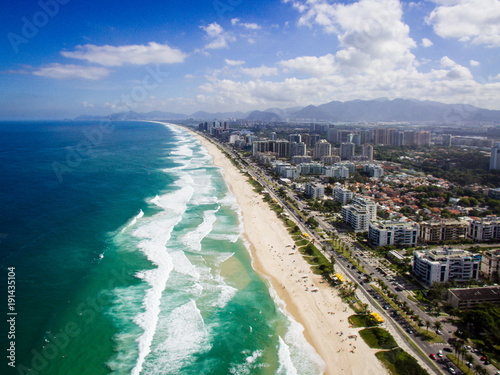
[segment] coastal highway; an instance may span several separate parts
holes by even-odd
[[[357,271],[350,267],[347,259],[336,253],[322,238],[316,231],[305,223],[303,218],[281,198],[273,186],[267,182],[272,179],[267,176],[255,165],[249,159],[245,160],[245,164],[241,163],[241,157],[235,153],[230,148],[225,145],[220,144],[218,145],[234,159],[240,162],[240,167],[248,172],[250,176],[260,183],[267,192],[282,206],[284,210],[294,222],[298,225],[302,232],[307,233],[314,242],[321,246],[317,246],[322,253],[329,259],[333,256],[336,260],[335,267],[349,279],[358,285],[358,297],[364,303],[368,303],[372,311],[378,311],[385,320],[384,324],[395,338],[399,345],[406,351],[412,354],[430,373],[443,374],[440,368],[428,358],[429,354],[438,350],[423,342],[416,342],[413,337],[407,335],[399,324],[389,312],[383,309],[375,298],[370,292],[372,289],[369,285],[360,283],[360,276]],[[333,229],[319,217],[315,216],[322,230],[330,233]],[[422,352],[415,350],[414,346],[418,346]]]

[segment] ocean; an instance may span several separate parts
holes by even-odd
[[[5,311],[2,328],[2,374],[301,374],[320,374],[324,368],[323,361],[304,338],[302,326],[285,313],[284,307],[267,280],[253,270],[248,245],[242,237],[241,214],[235,198],[228,189],[219,168],[213,166],[211,158],[195,137],[182,128],[150,122],[1,122],[0,127],[0,253]]]

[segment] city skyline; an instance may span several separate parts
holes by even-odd
[[[65,0],[42,0],[38,2],[23,1],[10,5],[3,16],[0,119],[57,119],[82,115],[103,115],[130,110],[144,112],[157,110],[189,114],[198,111],[244,111],[274,107],[283,108],[357,99],[402,98],[469,104],[488,109],[500,109],[500,72],[498,61],[500,42],[500,27],[496,21],[500,13],[500,0],[462,0],[409,2],[394,0],[365,0],[346,2],[302,0],[265,1],[222,0],[203,2],[166,3],[153,1],[141,6],[129,1],[81,4]]]

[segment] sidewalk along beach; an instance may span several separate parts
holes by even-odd
[[[297,250],[292,250],[295,244],[284,224],[269,207],[260,194],[256,193],[248,182],[248,178],[211,142],[199,134],[193,133],[213,158],[213,164],[222,169],[225,180],[229,188],[235,196],[242,212],[244,235],[249,244],[255,270],[270,281],[275,292],[286,305],[286,311],[305,328],[304,335],[326,363],[325,374],[387,374],[388,372],[374,355],[378,350],[369,348],[357,334],[358,328],[351,328],[347,318],[354,313],[347,305],[343,303],[336,290],[324,282],[322,277],[313,273],[309,265]]]

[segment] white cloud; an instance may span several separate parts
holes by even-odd
[[[433,28],[435,33],[444,38],[454,38],[464,42],[472,41],[472,44],[483,45],[494,47],[500,46],[500,0],[447,0],[435,8],[426,20]]]
[[[270,67],[262,66],[261,67],[253,68],[240,68],[241,72],[254,78],[259,78],[262,76],[266,76],[277,75],[278,73],[278,69],[274,67]]]
[[[423,38],[421,44],[423,47],[428,48],[426,47],[431,47],[433,44],[434,43],[430,40],[426,38]]]
[[[77,78],[81,79],[98,80],[108,76],[110,72],[110,70],[101,67],[83,66],[74,65],[70,64],[66,65],[55,63],[53,64],[46,65],[38,68],[32,72],[33,75],[51,78],[60,79],[70,79]]]
[[[172,48],[167,45],[159,44],[151,41],[148,45],[128,45],[115,47],[107,45],[99,46],[89,44],[75,47],[77,50],[72,52],[64,51],[60,53],[65,57],[83,60],[105,66],[142,65],[156,63],[164,63],[166,64],[183,62],[187,55],[178,49]]]
[[[199,26],[206,32],[209,43],[205,47],[205,49],[214,49],[227,48],[229,42],[235,41],[235,38],[230,34],[224,31],[224,30],[216,21],[207,26]]]
[[[310,75],[319,77],[332,75],[339,69],[335,64],[335,58],[332,54],[328,54],[320,57],[310,56],[306,56],[298,57],[294,59],[281,61],[278,64],[284,68],[285,72],[294,71],[310,74]]]
[[[480,65],[480,62],[475,60],[470,60],[469,62],[470,66],[471,66],[475,67]]]
[[[225,59],[225,63],[228,65],[232,66],[236,66],[245,64],[245,61],[239,60],[235,60]]]
[[[231,18],[231,23],[233,26],[238,25],[245,27],[246,29],[257,30],[262,28],[257,24],[255,23],[241,23],[239,18],[234,18],[232,20]]]
[[[312,26],[317,25],[327,33],[337,33],[341,48],[336,55],[336,60],[343,69],[352,73],[381,71],[399,68],[407,69],[413,66],[416,57],[409,51],[417,45],[409,35],[409,28],[402,20],[403,14],[401,5],[398,0],[362,0],[349,4],[331,4],[325,0],[284,0],[292,3],[302,14],[299,20],[299,25]]]
[[[94,104],[89,103],[86,101],[85,100],[82,104],[83,107],[86,108],[93,108],[94,106]]]

